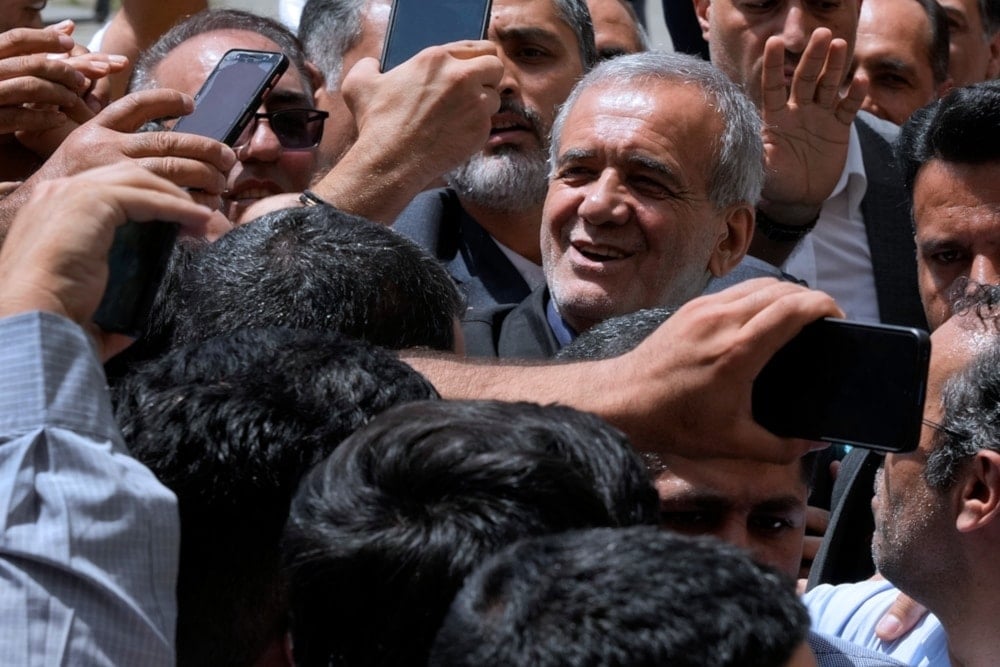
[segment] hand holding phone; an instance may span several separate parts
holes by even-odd
[[[177,225],[152,220],[142,224],[129,222],[118,228],[109,255],[109,281],[102,300],[92,320],[106,331],[120,333],[135,337],[140,335],[145,325],[167,266],[177,233]],[[238,49],[227,52],[213,70],[195,97],[195,111],[177,121],[172,131],[196,134],[233,145],[244,131],[269,90],[274,86],[288,66],[288,59],[283,53]]]
[[[754,381],[752,399],[753,419],[777,435],[845,444],[888,451],[911,451],[917,447],[922,417],[930,348],[929,334],[919,329],[855,322],[828,318],[811,323],[774,355]]]

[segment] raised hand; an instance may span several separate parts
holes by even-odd
[[[128,61],[119,56],[88,52],[72,40],[73,23],[66,22],[44,29],[15,29],[0,35],[0,134],[17,133],[18,142],[40,157],[48,157],[68,134],[78,126],[91,119],[103,104],[94,93],[99,81],[124,68]]]
[[[839,179],[846,161],[851,125],[867,91],[867,81],[857,76],[844,84],[849,68],[847,42],[841,38],[833,39],[830,29],[818,28],[813,32],[789,81],[785,65],[785,46],[782,36],[771,36],[765,44],[762,78],[762,97],[761,112],[765,127],[764,138],[767,174],[761,207],[773,218],[786,225],[805,224],[814,219],[823,203],[831,194]]]
[[[135,133],[142,125],[154,119],[184,115],[193,111],[193,99],[179,92],[166,89],[155,89],[131,94],[111,104],[99,114],[70,134],[51,157],[18,189],[0,202],[0,226],[9,221],[34,188],[44,181],[74,174],[97,167],[124,161],[133,162],[181,187],[196,191],[196,200],[213,208],[219,208],[228,170],[235,164],[236,156],[230,148],[214,140],[186,133],[157,132]]]

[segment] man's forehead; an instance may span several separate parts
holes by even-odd
[[[223,29],[209,31],[189,38],[168,53],[154,69],[154,77],[159,85],[171,87],[192,95],[196,93],[212,70],[229,50],[238,49],[281,51],[281,47],[263,35],[244,30]],[[286,90],[285,95],[293,95],[296,90],[305,97],[303,83],[296,67],[290,66],[274,88]]]
[[[578,124],[595,115],[634,117],[665,128],[681,122],[700,124],[708,120],[714,124],[713,129],[721,130],[722,120],[718,113],[709,102],[703,90],[697,85],[679,80],[644,77],[644,78],[595,82],[581,92],[567,114],[566,125]]]
[[[568,30],[572,35],[571,45],[575,48],[579,47],[576,32],[561,10],[556,0],[492,0],[489,33],[492,40],[494,33],[501,39],[512,34],[522,34],[532,30],[541,31],[557,37],[551,30]]]
[[[777,499],[804,496],[806,489],[801,462],[782,465],[735,459],[691,459],[684,457],[669,455],[662,458],[662,466],[655,478],[655,485],[661,496],[668,495],[725,499],[734,504],[757,504]]]

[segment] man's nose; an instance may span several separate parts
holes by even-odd
[[[606,169],[601,173],[600,177],[586,186],[586,192],[578,208],[578,214],[590,224],[596,225],[609,224],[623,224],[628,220],[631,214],[627,189],[614,169]]]
[[[745,522],[734,520],[725,520],[718,528],[715,536],[723,541],[743,549],[749,549],[750,544],[748,532]]]
[[[996,284],[1000,283],[1000,255],[994,256],[983,254],[977,254],[973,260],[970,270],[969,280],[982,284]]]
[[[818,27],[817,23],[799,2],[789,2],[782,18],[782,29],[780,33],[784,41],[786,51],[796,54],[801,54],[804,50],[814,29]]]
[[[267,118],[259,118],[251,132],[248,141],[237,149],[237,157],[242,161],[250,161],[275,162],[280,156],[283,149]]]

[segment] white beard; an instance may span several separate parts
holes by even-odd
[[[544,203],[548,184],[547,150],[543,147],[524,152],[514,147],[503,147],[493,155],[478,153],[447,175],[447,180],[461,197],[489,210],[519,212],[538,207]]]

